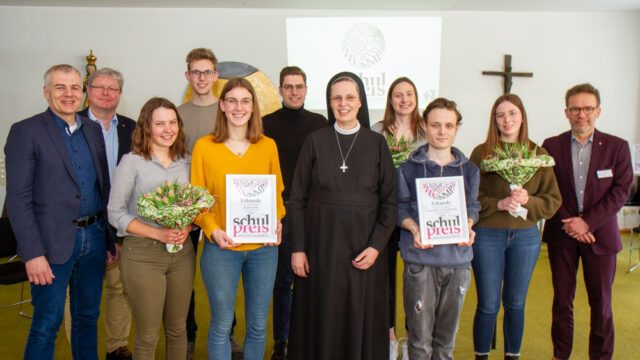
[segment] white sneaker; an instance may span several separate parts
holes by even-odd
[[[407,339],[405,338],[403,338],[398,341],[400,344],[402,355],[401,359],[404,360],[409,360],[408,348]]]
[[[397,360],[398,356],[398,342],[395,340],[390,340],[390,346],[389,359],[392,360]]]

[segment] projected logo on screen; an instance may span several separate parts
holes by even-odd
[[[345,57],[349,63],[358,68],[366,68],[376,64],[381,60],[385,49],[385,40],[382,32],[375,26],[369,23],[357,23],[348,29],[342,43],[342,50]]]

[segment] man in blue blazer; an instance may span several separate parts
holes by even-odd
[[[106,257],[110,262],[115,253],[113,237],[106,223],[106,206],[110,186],[105,148],[100,126],[93,122],[76,114],[82,98],[82,83],[79,71],[69,65],[55,65],[45,72],[44,96],[49,106],[46,111],[12,125],[5,147],[7,182],[7,194],[6,198],[8,215],[18,243],[18,251],[24,261],[31,287],[34,315],[24,355],[24,359],[53,359],[55,339],[62,320],[66,290],[69,286],[73,327],[71,343],[73,358],[97,359],[97,327]]]
[[[616,267],[616,255],[622,248],[616,214],[622,207],[628,197],[633,177],[629,146],[625,140],[596,130],[595,123],[601,113],[599,91],[589,84],[579,84],[568,90],[565,97],[566,106],[565,113],[571,127],[570,131],[545,140],[543,146],[555,160],[554,170],[562,196],[562,205],[556,214],[546,222],[543,234],[543,241],[547,242],[554,290],[552,317],[552,337],[554,349],[554,359],[568,359],[571,355],[573,339],[573,301],[575,294],[578,265],[581,258],[591,313],[591,329],[589,341],[589,358],[594,359],[611,359],[614,347],[614,332],[611,302],[611,293]]]

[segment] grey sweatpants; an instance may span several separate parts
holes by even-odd
[[[408,348],[410,360],[453,359],[453,353],[459,320],[466,293],[470,283],[471,272],[469,268],[456,268],[434,267],[415,264],[405,263],[403,278],[404,284],[403,289],[404,305],[409,333],[408,338]]]

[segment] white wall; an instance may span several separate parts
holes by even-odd
[[[485,138],[491,104],[502,91],[502,78],[481,75],[481,70],[498,70],[503,67],[503,54],[513,54],[513,71],[532,71],[533,79],[516,78],[512,90],[523,98],[529,116],[531,138],[537,141],[566,130],[568,126],[563,114],[565,90],[578,82],[591,82],[601,90],[603,112],[597,126],[602,130],[622,137],[632,142],[640,142],[640,35],[640,13],[527,13],[505,12],[405,12],[233,9],[56,8],[34,7],[0,7],[0,145],[3,146],[11,123],[45,110],[46,104],[42,96],[42,74],[53,63],[71,63],[84,71],[85,56],[91,48],[98,57],[98,67],[109,66],[121,70],[126,78],[120,112],[135,118],[142,104],[151,96],[160,95],[179,103],[186,86],[184,57],[191,48],[203,46],[212,48],[220,61],[241,61],[258,67],[277,85],[279,69],[286,65],[285,17],[294,16],[441,16],[443,20],[440,95],[457,100],[462,113],[464,125],[458,136],[457,146],[467,153]],[[314,79],[309,79],[309,86],[327,86]],[[382,112],[372,112],[372,120],[381,118]],[[415,38],[415,46],[420,47],[420,38]],[[0,201],[4,196],[4,188],[0,188]],[[323,55],[321,48],[316,50],[319,57]]]

